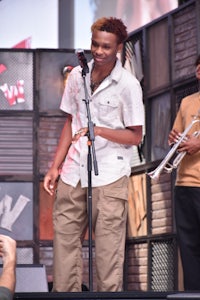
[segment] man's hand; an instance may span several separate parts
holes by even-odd
[[[85,136],[86,136],[88,132],[88,128],[86,127],[84,128],[82,128],[77,131],[72,138],[72,144],[76,143],[79,139],[80,137]]]
[[[196,137],[193,135],[189,135],[191,136],[187,136],[187,140],[183,143],[181,143],[180,148],[179,146],[178,151],[183,152],[181,151],[186,151],[188,155],[189,154],[192,155],[196,153],[200,150],[200,140]]]
[[[169,132],[168,141],[169,146],[171,146],[173,144],[178,142],[181,137],[181,133],[176,130],[177,129],[172,129],[170,133]]]
[[[10,236],[0,235],[0,256],[1,256],[3,261],[3,265],[5,266],[9,263],[11,262],[15,264],[16,262],[16,241],[9,237]]]
[[[55,191],[55,183],[59,174],[59,170],[55,168],[52,167],[48,172],[45,177],[44,180],[43,188],[44,186],[44,188],[50,196],[54,196],[53,195]]]
[[[183,140],[179,146],[178,148],[178,152],[186,152],[191,155],[194,154],[200,150],[200,140],[194,135],[187,135]],[[169,134],[168,140],[168,144],[171,145],[175,143],[179,142],[179,141],[181,137],[181,133],[180,133],[175,129],[173,129]]]
[[[0,256],[2,257],[3,263],[3,268],[2,273],[0,277],[0,286],[4,287],[10,290],[11,293],[14,293],[15,289],[16,279],[16,241],[9,237],[10,236],[0,235]]]

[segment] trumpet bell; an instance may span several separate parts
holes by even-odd
[[[152,171],[146,174],[150,177],[150,178],[154,180],[158,180],[160,176],[160,174],[154,170],[155,171]]]

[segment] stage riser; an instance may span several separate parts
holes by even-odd
[[[108,292],[103,293],[93,292],[71,293],[54,293],[51,292],[47,293],[15,293],[14,298],[14,299],[33,300],[41,299],[42,300],[48,299],[55,300],[63,299],[67,300],[71,299],[76,300],[112,300],[116,299],[121,300],[125,300],[129,299],[136,300],[150,300],[148,299],[157,300],[166,300],[169,293],[149,292],[132,292],[106,293]]]
[[[128,300],[126,299],[133,300],[173,300],[200,299],[200,293],[193,293],[173,292],[169,293],[157,292],[133,292],[111,293],[106,293],[108,292],[103,293],[93,292],[71,293],[56,293],[48,292],[46,293],[15,293],[14,298],[12,299],[31,300],[39,300],[39,299],[43,300],[47,299],[56,300],[62,299],[69,300],[71,299],[76,300],[112,300],[116,299],[121,300]]]

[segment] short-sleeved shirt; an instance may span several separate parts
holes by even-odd
[[[121,63],[118,59],[116,64],[110,75],[103,81],[93,94],[91,94],[90,85],[90,76],[93,65],[93,59],[89,64],[89,73],[82,77],[82,70],[80,66],[75,67],[71,72],[64,92],[60,108],[65,112],[72,115],[72,135],[81,128],[88,127],[88,115],[85,103],[89,103],[89,111],[92,123],[97,126],[105,127],[115,129],[125,129],[126,127],[144,125],[144,109],[142,95],[142,90],[139,81],[129,72],[123,68]],[[131,160],[133,153],[133,146],[115,143],[96,135],[94,142],[94,147],[98,170],[98,175],[94,175],[94,167],[92,171],[92,186],[102,186],[113,182],[125,175],[129,176],[131,172]],[[61,179],[66,183],[75,187],[80,179],[82,187],[88,187],[88,168],[87,164],[88,148],[88,137],[80,137],[78,142],[71,145],[61,171]]]
[[[176,185],[181,186],[193,186],[200,187],[200,150],[198,152],[192,155],[185,155],[178,167],[176,179]],[[195,93],[186,97],[182,101],[174,123],[173,128],[177,130],[181,133],[192,124],[193,119],[194,121],[194,116],[200,114],[200,93]],[[190,130],[187,134],[192,134],[196,131],[198,132],[200,129],[200,121],[194,123]]]
[[[13,299],[13,295],[9,289],[5,287],[1,286],[0,287],[0,299],[3,300],[11,300]]]

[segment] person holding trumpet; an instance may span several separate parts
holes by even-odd
[[[196,291],[200,290],[200,136],[197,137],[199,130],[200,132],[200,92],[198,92],[185,97],[182,101],[176,117],[171,131],[169,134],[168,141],[169,145],[177,143],[180,138],[181,134],[191,123],[193,119],[198,119],[199,121],[195,122],[188,134],[178,148],[178,152],[186,152],[177,169],[174,191],[174,202],[176,227],[179,246],[183,269],[184,289],[191,291]],[[196,60],[195,64],[196,70],[196,76],[197,80],[200,80],[200,54]]]

